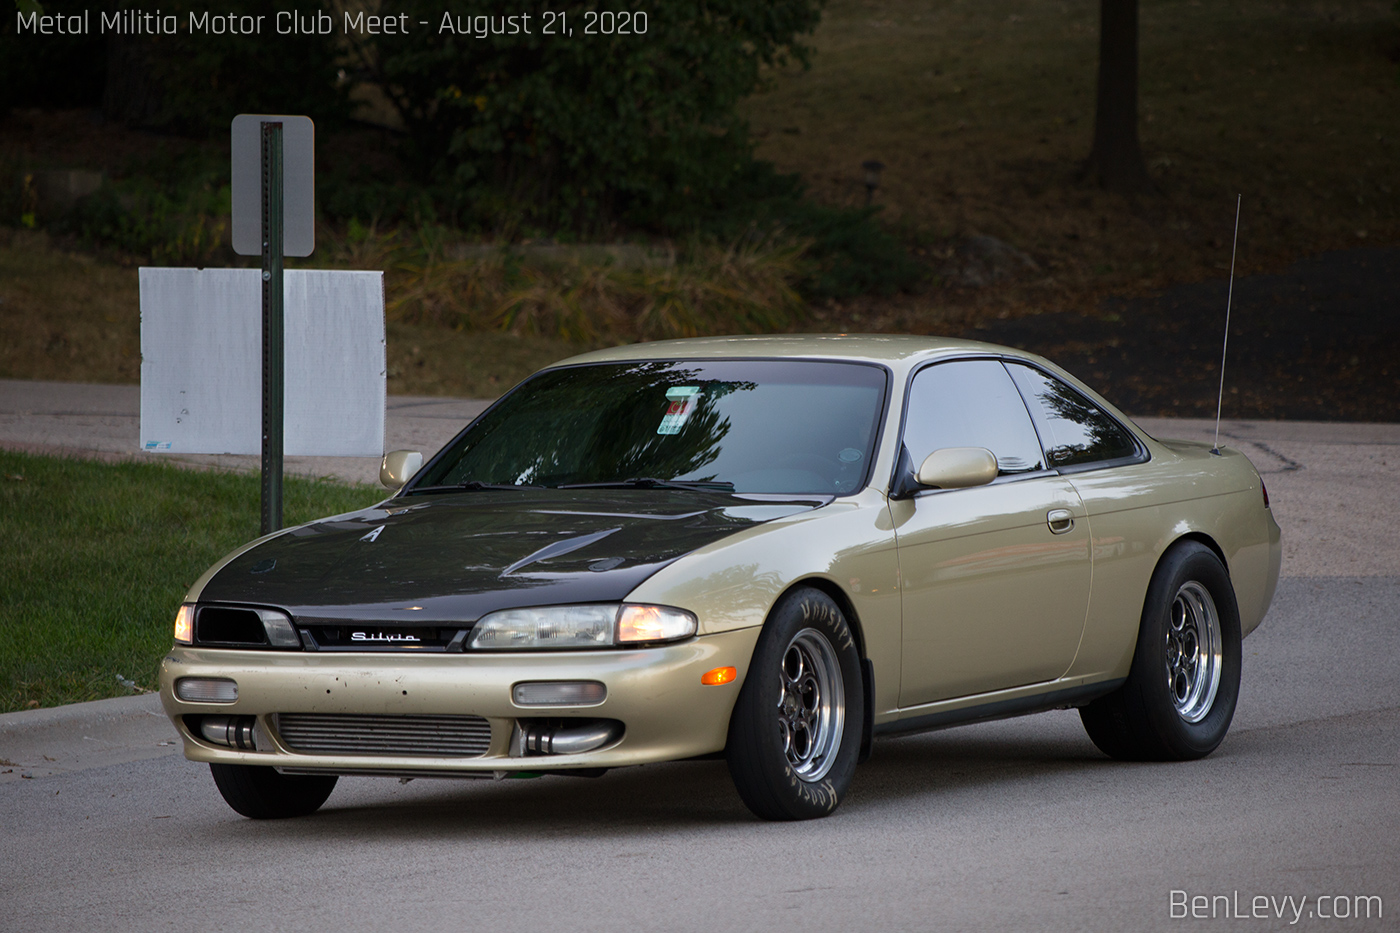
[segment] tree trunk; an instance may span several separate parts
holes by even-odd
[[[1083,175],[1106,189],[1123,193],[1144,193],[1153,190],[1146,169],[1138,137],[1138,0],[1100,0],[1101,18],[1097,99],[1093,148],[1083,168]]]

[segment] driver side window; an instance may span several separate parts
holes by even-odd
[[[963,360],[932,365],[917,373],[910,388],[904,438],[913,470],[934,450],[951,447],[981,447],[993,451],[1002,475],[1037,471],[1045,468],[1039,441],[1022,398],[1002,364],[996,360]]]

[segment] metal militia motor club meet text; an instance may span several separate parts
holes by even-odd
[[[111,12],[86,10],[67,14],[42,14],[36,11],[17,13],[17,35],[88,35],[93,34],[160,35],[181,33],[181,17],[157,11],[125,10]],[[264,14],[210,13],[186,13],[184,33],[204,35],[328,35],[335,31],[335,17],[325,12],[280,11],[271,16]],[[566,13],[545,10],[539,14],[525,13],[495,16],[459,16],[446,11],[436,23],[436,33],[479,37],[517,35],[575,35],[575,30]],[[406,35],[416,30],[434,31],[434,24],[428,20],[410,21],[406,13],[387,15],[344,12],[341,27],[344,34],[371,35]],[[641,35],[647,31],[647,14],[639,12],[585,12],[578,32],[583,35]]]

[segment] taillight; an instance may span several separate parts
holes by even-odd
[[[1264,505],[1267,510],[1270,506],[1270,500],[1266,486],[1261,477],[1261,487]]]

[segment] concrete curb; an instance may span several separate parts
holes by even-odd
[[[157,694],[143,694],[53,707],[0,714],[0,773],[0,782],[42,777],[173,754],[179,750],[179,739],[162,709]]]

